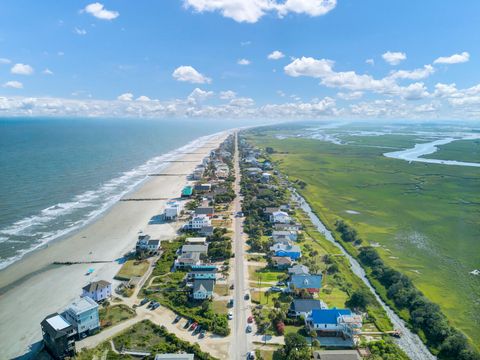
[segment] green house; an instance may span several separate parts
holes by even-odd
[[[193,192],[193,187],[191,186],[185,186],[182,190],[181,197],[188,197],[192,196]]]

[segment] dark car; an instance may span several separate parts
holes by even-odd
[[[250,299],[250,295],[248,293],[246,294],[245,294],[244,298],[245,300],[249,300]]]
[[[206,335],[206,330],[202,330],[200,333],[199,338],[204,338]]]
[[[195,335],[200,333],[202,329],[202,326],[200,325],[198,325],[194,330],[192,333],[192,335]]]
[[[189,319],[184,326],[185,329],[189,328],[190,326],[193,322],[193,320]]]
[[[140,305],[141,306],[142,306],[149,302],[150,300],[147,298],[145,298],[141,300]]]
[[[180,321],[182,317],[179,315],[177,316],[176,316],[173,322],[174,324],[179,322]]]

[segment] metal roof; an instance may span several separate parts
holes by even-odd
[[[313,323],[318,324],[338,324],[338,318],[343,315],[351,315],[352,313],[350,309],[338,309],[334,308],[332,309],[316,309],[312,310],[312,314],[311,316]]]

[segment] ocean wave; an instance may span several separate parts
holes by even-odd
[[[26,254],[39,248],[86,225],[107,210],[124,196],[131,192],[144,182],[152,172],[161,170],[167,166],[169,161],[177,159],[183,152],[195,150],[211,139],[224,132],[220,132],[210,135],[201,137],[177,149],[150,159],[143,164],[133,169],[124,172],[103,184],[95,190],[90,190],[74,196],[71,201],[55,204],[44,209],[35,215],[24,218],[0,230],[0,243],[6,244],[11,243],[31,243],[28,248],[18,250],[16,254],[0,261],[0,270],[20,259]],[[60,227],[53,231],[52,227]]]

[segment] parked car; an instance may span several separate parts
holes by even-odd
[[[190,326],[193,322],[193,320],[189,319],[184,326],[185,329],[189,328]]]
[[[252,326],[251,325],[247,325],[246,330],[247,334],[248,333],[252,332]]]
[[[230,287],[231,290],[235,289],[234,288],[234,284],[231,284]]]
[[[179,322],[180,321],[182,317],[179,315],[177,316],[176,316],[173,322],[174,324]]]
[[[246,294],[245,294],[244,298],[245,300],[249,300],[250,299],[250,295],[248,293]]]
[[[234,299],[230,299],[228,305],[229,307],[233,307],[234,305]]]
[[[150,300],[147,298],[145,298],[141,300],[140,305],[141,306],[142,306],[149,302]]]
[[[279,286],[285,286],[286,285],[284,281],[279,281],[279,283],[278,281],[276,285]]]
[[[253,316],[249,316],[247,319],[248,324],[249,323],[253,323],[254,319]]]
[[[153,302],[155,303],[151,304],[150,309],[153,310],[157,309],[160,305],[158,302]]]
[[[194,330],[192,333],[192,335],[195,335],[201,332],[202,328],[201,324],[200,326],[199,324]]]
[[[199,338],[204,338],[206,335],[206,330],[202,330],[200,333]]]
[[[283,289],[277,286],[272,286],[270,289],[271,292],[283,292]]]
[[[233,312],[229,312],[228,315],[228,320],[232,320],[233,318]]]
[[[195,330],[198,325],[198,324],[199,323],[195,322],[190,326],[189,330]]]
[[[249,360],[254,360],[255,358],[255,353],[252,351],[251,351],[247,353],[246,359]]]

